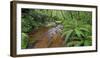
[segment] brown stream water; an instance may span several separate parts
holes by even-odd
[[[43,48],[56,47],[63,47],[63,41],[64,41],[60,34],[58,33],[54,34],[50,39],[49,36],[47,33],[51,28],[45,27],[41,27],[36,31],[34,31],[30,33],[29,34],[30,39],[29,37],[29,43],[31,44],[31,48]]]

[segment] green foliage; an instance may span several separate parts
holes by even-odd
[[[23,49],[27,48],[28,42],[28,35],[26,33],[22,33],[21,36],[21,48]]]
[[[69,19],[64,19],[63,23],[62,23],[64,27],[63,31],[62,34],[63,32],[62,36],[65,36],[65,44],[68,46],[72,45],[70,46],[74,45],[76,46],[77,45],[82,46],[80,45],[84,44],[84,46],[89,45],[91,45],[91,42],[88,42],[92,40],[88,40],[88,38],[87,37],[92,35],[92,28],[91,23],[90,23],[86,21],[84,22],[82,21],[86,19],[82,18],[80,20],[76,18],[78,17],[82,17],[78,14],[76,13],[78,12],[70,12],[72,13],[68,15],[71,15],[72,19],[71,17],[69,21]],[[75,38],[79,40],[75,42],[77,42],[75,45],[73,40]],[[91,16],[90,18],[87,19],[91,21]],[[88,14],[88,13],[87,12],[87,14]],[[77,15],[76,16],[76,14],[77,14]],[[70,42],[69,43],[69,41],[70,41]]]
[[[80,41],[70,41],[72,42],[68,42],[67,45],[69,47],[78,46],[82,46],[80,45],[84,42]]]
[[[22,9],[22,21],[21,19],[22,27],[22,33],[28,33],[32,31],[33,30],[35,30],[39,28],[41,26],[50,27],[54,26],[53,27],[57,25],[57,24],[61,24],[63,25],[63,29],[61,33],[63,34],[61,34],[64,39],[64,42],[65,46],[71,47],[72,46],[88,46],[92,45],[92,37],[91,39],[92,33],[92,12],[86,11],[75,11],[61,10],[57,10],[41,9]],[[34,39],[33,43],[35,41]]]
[[[26,17],[27,18],[22,18],[22,32],[25,32],[26,33],[31,31],[32,27],[31,25],[33,24],[29,23],[32,21],[30,19]],[[28,21],[28,19],[29,19],[29,20]]]
[[[57,19],[56,15],[55,17],[52,17],[50,16],[51,14],[50,15],[43,11],[40,10],[36,11],[38,10],[33,10],[21,9],[25,11],[22,11],[22,21],[21,19],[22,27],[22,32],[28,33],[29,32],[33,30],[31,29],[37,29],[41,26],[44,26],[51,25],[49,26],[56,25],[51,23],[57,23],[55,22]],[[27,13],[27,11],[28,11],[28,12]],[[44,13],[44,14],[43,15],[43,13]]]

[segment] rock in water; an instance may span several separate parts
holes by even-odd
[[[63,26],[61,25],[57,25],[57,26],[52,28],[48,30],[47,35],[48,33],[47,37],[48,35],[49,39],[51,38],[58,33],[60,34],[63,28]]]

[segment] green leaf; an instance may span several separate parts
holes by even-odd
[[[67,31],[67,33],[65,39],[65,44],[67,42],[71,35],[73,31],[74,30],[71,30]]]
[[[27,47],[28,41],[28,35],[26,33],[22,33],[21,38],[21,48],[24,49]]]
[[[79,29],[84,31],[88,32],[90,31],[86,28],[79,28]]]
[[[78,37],[81,38],[81,32],[79,30],[75,29],[75,32]]]
[[[63,21],[56,21],[56,23],[61,23]]]
[[[80,45],[84,42],[82,41],[78,41],[78,43],[74,45],[77,46],[82,46]]]
[[[67,31],[63,31],[62,35],[60,36],[62,37],[66,35],[67,33]]]
[[[91,46],[92,44],[92,42],[88,40],[85,40],[84,42],[84,46]]]
[[[81,45],[82,43],[82,41],[71,41],[67,43],[67,47],[70,47],[75,46],[76,47]]]

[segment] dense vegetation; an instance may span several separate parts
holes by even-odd
[[[20,47],[24,48],[28,48],[29,45],[30,47],[32,42],[32,44],[36,42],[36,39],[34,39],[35,37],[32,38],[32,40],[28,40],[32,37],[29,37],[29,34],[32,32],[36,32],[39,28],[44,27],[48,27],[49,29],[54,27],[58,25],[62,25],[63,26],[63,30],[62,28],[60,32],[61,33],[61,37],[62,37],[64,41],[63,40],[63,44],[64,48],[66,45],[66,47],[81,46],[91,46],[92,44],[92,36],[91,38],[92,34],[92,12],[86,11],[75,11],[69,10],[71,11],[67,10],[52,10],[44,9],[46,10],[42,9],[22,9],[22,17],[21,21],[22,25],[22,43],[21,41],[22,45],[21,43],[22,46]]]

